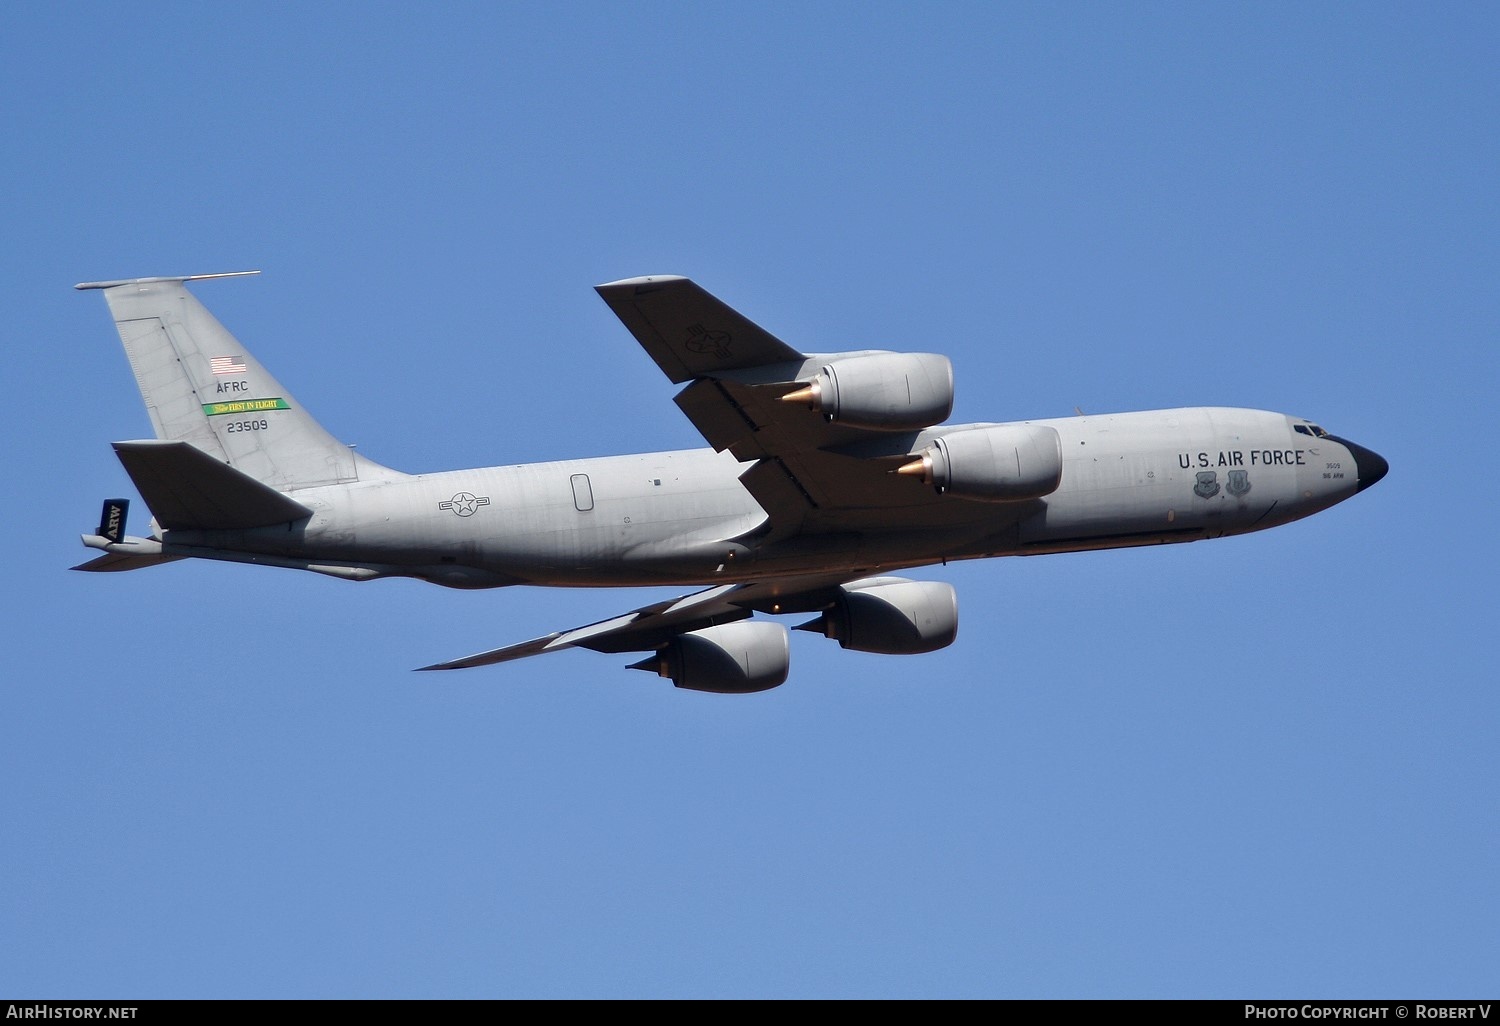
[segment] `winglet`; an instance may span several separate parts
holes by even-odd
[[[105,289],[123,285],[136,285],[162,283],[179,283],[200,280],[255,275],[262,273],[258,270],[252,270],[181,276],[152,277],[77,283],[74,288],[78,290]]]

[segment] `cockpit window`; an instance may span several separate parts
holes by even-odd
[[[1326,438],[1330,437],[1328,433],[1318,425],[1308,424],[1297,424],[1293,426],[1296,432],[1320,438]]]

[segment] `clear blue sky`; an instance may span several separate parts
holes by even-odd
[[[0,998],[958,998],[1494,997],[1500,985],[1495,408],[1500,313],[1500,12],[1483,3],[157,4],[77,3],[10,8],[0,49],[3,294],[12,324],[0,355],[9,559],[1,592]],[[857,654],[797,633],[789,683],[757,696],[698,695],[585,650],[458,674],[414,674],[412,668],[606,617],[666,592],[502,590],[463,594],[403,580],[357,585],[290,571],[188,562],[112,577],[72,573],[105,495],[135,495],[108,444],[151,431],[102,299],[75,281],[247,269],[260,277],[198,285],[197,294],[330,430],[381,463],[412,472],[701,445],[670,385],[591,290],[596,283],[653,272],[689,275],[801,349],[936,349],[954,359],[960,423],[1207,404],[1261,407],[1309,417],[1390,459],[1384,483],[1317,517],[1258,535],[1165,548],[972,563],[914,573],[956,585],[963,619],[953,648],[906,659]]]

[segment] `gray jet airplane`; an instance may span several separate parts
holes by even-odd
[[[799,625],[857,651],[908,655],[941,649],[957,637],[957,602],[951,584],[893,576],[892,571],[970,559],[1104,549],[1218,538],[1279,526],[1328,508],[1381,480],[1389,466],[1381,456],[1297,416],[1238,408],[1189,408],[1014,422],[948,425],[955,383],[944,355],[865,350],[815,355],[791,347],[684,277],[657,275],[601,284],[595,290],[679,390],[674,400],[710,444],[707,448],[423,474],[406,474],[373,462],[331,436],[186,288],[188,282],[255,272],[81,283],[76,288],[103,291],[157,435],[112,446],[152,515],[148,538],[125,535],[128,499],[106,499],[99,529],[82,541],[103,554],[73,569],[119,572],[191,557],[307,570],[354,581],[407,576],[454,588],[688,586],[702,589],[595,623],[421,669],[476,667],[576,647],[607,653],[646,653],[632,668],[653,671],[683,689],[743,694],[777,687],[789,674],[788,628],[754,614],[812,616]]]

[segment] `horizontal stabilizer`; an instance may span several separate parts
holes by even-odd
[[[71,569],[92,572],[117,572],[137,569],[175,561],[184,557],[176,554],[170,555],[164,554],[161,542],[155,539],[142,538],[123,535],[123,515],[118,523],[107,523],[103,526],[118,528],[113,534],[103,531],[95,535],[83,535],[81,539],[86,546],[103,550],[105,554]],[[105,508],[107,512],[113,503],[124,504],[124,500],[106,500]]]
[[[177,284],[193,281],[253,275],[259,274],[260,270],[246,270],[248,271],[225,272],[191,275],[152,277],[79,283],[74,286],[76,290],[91,290],[106,289],[126,285]]]
[[[92,572],[118,572],[138,569],[173,562],[185,557],[175,555],[165,555],[159,552],[153,553],[134,553],[118,551],[113,551],[71,568],[74,570]]]
[[[312,510],[184,441],[140,440],[112,443],[116,453],[159,524],[170,530],[214,530],[247,529],[301,520],[311,515]]]

